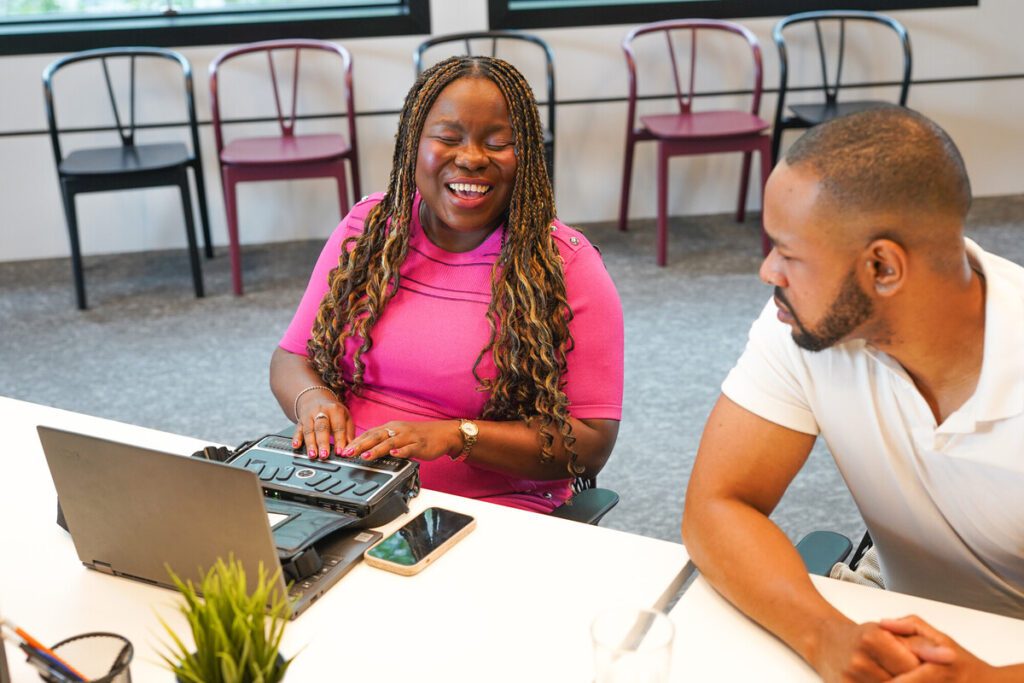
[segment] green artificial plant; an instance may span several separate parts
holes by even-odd
[[[220,558],[202,579],[198,587],[190,580],[185,582],[168,567],[169,576],[185,600],[179,608],[188,621],[195,646],[194,651],[187,648],[178,635],[161,619],[162,624],[172,640],[167,653],[160,656],[181,682],[189,683],[276,683],[282,680],[292,660],[279,658],[279,647],[290,612],[288,597],[278,589],[278,572],[268,578],[266,570],[260,562],[255,590],[248,594],[245,571],[240,562],[231,557],[226,563]]]

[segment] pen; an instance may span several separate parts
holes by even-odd
[[[18,646],[24,651],[27,656],[29,664],[38,669],[41,675],[48,680],[54,681],[57,683],[77,683],[84,680],[74,675],[58,662],[50,657],[32,648],[24,642]]]
[[[5,617],[0,623],[0,626],[5,626],[16,635],[20,641],[19,645],[27,652],[31,650],[38,654],[40,659],[54,664],[69,675],[73,676],[72,681],[88,681],[86,677],[25,631]]]

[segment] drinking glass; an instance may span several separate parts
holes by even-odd
[[[657,610],[631,607],[617,607],[598,615],[593,622],[591,630],[595,657],[595,683],[668,683],[671,660],[671,650],[674,637],[674,625],[665,614]]]

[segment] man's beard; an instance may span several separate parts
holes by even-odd
[[[799,347],[809,351],[816,352],[829,348],[850,334],[859,326],[871,317],[874,309],[872,302],[857,283],[854,271],[852,268],[844,279],[839,292],[829,307],[825,316],[815,330],[810,330],[803,324],[780,288],[776,287],[774,291],[776,299],[782,302],[794,320],[796,327],[792,334],[793,340]]]

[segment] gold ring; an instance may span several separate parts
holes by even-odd
[[[314,421],[321,419],[329,419],[329,417],[326,413],[322,412],[320,412],[314,417]]]

